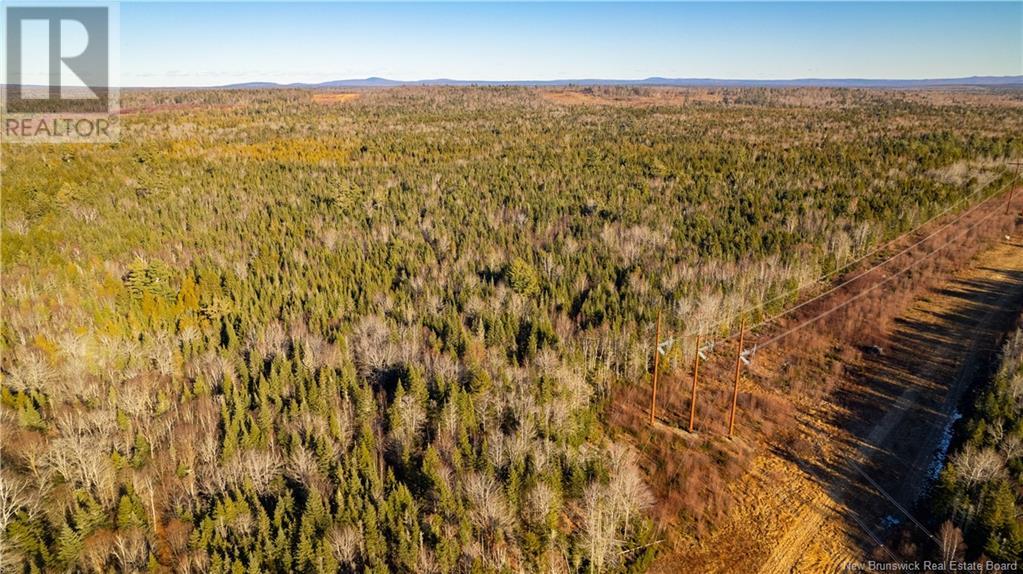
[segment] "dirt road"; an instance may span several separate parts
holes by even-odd
[[[951,417],[964,393],[987,375],[987,367],[1003,334],[1012,328],[1023,306],[1023,241],[1001,241],[976,257],[959,273],[918,297],[900,314],[880,345],[880,354],[856,351],[854,359],[841,361],[845,368],[835,391],[820,401],[804,403],[799,416],[799,436],[804,448],[796,455],[788,445],[778,444],[756,461],[747,476],[732,487],[739,501],[728,518],[691,558],[711,572],[810,573],[837,572],[852,563],[870,559],[891,560],[896,549],[879,547],[897,524],[916,528],[913,505],[927,485],[936,455],[940,453]]]
[[[791,548],[804,548],[795,560],[766,561],[761,572],[810,572],[835,571],[848,562],[873,558],[892,560],[891,550],[879,547],[893,525],[906,524],[928,536],[926,525],[916,523],[913,506],[929,483],[945,432],[964,393],[987,375],[987,366],[997,351],[999,339],[1012,328],[1023,304],[1023,243],[1005,241],[978,257],[971,266],[934,292],[917,300],[896,322],[897,326],[880,355],[867,356],[835,396],[837,400],[826,426],[841,430],[830,453],[811,465],[802,465],[806,476],[824,485],[828,500],[826,521],[839,523],[840,539],[825,541],[811,528],[797,528],[795,540],[786,540],[775,553],[791,554]],[[807,507],[800,522],[812,523],[820,518],[820,509]]]

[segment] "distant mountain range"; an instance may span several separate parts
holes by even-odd
[[[784,80],[738,80],[703,78],[676,78],[654,77],[636,80],[593,79],[536,80],[483,81],[444,79],[402,81],[376,77],[327,81],[319,83],[300,83],[282,84],[271,82],[250,82],[225,85],[219,88],[242,89],[302,88],[310,89],[321,88],[356,88],[414,86],[581,86],[669,86],[692,87],[834,87],[857,88],[920,88],[943,87],[1023,87],[1023,75],[1010,76],[976,76],[957,78],[929,79],[822,79],[813,78]]]

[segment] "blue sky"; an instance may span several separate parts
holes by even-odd
[[[920,78],[1023,74],[1023,2],[866,2],[566,3],[239,3],[121,2],[121,73],[123,86],[215,85],[245,81],[308,82],[376,76],[405,80],[445,77],[474,80],[530,80],[581,78],[637,79],[651,76],[759,79],[824,78]]]

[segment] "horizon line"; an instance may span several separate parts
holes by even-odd
[[[222,84],[141,86],[97,86],[96,89],[117,90],[174,89],[274,88],[393,87],[423,85],[428,86],[490,86],[495,87],[592,86],[705,87],[733,86],[737,87],[778,86],[805,87],[880,87],[902,85],[943,86],[1008,87],[1023,85],[1023,74],[1010,75],[977,75],[949,77],[901,78],[839,77],[807,77],[762,79],[740,78],[649,76],[642,78],[611,78],[589,77],[545,79],[470,80],[442,77],[402,80],[378,76],[369,76],[361,78],[346,78],[313,82],[304,81],[283,83],[267,80],[252,80]],[[0,90],[18,87],[48,90],[51,86],[43,84],[0,84]],[[61,85],[60,89],[92,89],[87,86]]]

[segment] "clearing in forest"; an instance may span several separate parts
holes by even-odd
[[[834,392],[822,401],[808,401],[799,408],[800,453],[781,446],[755,460],[746,476],[730,486],[739,501],[718,530],[691,552],[690,558],[706,563],[708,572],[758,571],[764,574],[787,572],[838,572],[855,561],[905,559],[892,542],[901,526],[908,530],[926,527],[913,524],[918,514],[914,507],[927,483],[946,428],[963,393],[987,374],[986,364],[996,355],[1000,338],[1011,329],[1023,303],[1023,244],[1018,237],[1001,242],[980,254],[963,271],[917,298],[899,317],[881,342],[882,354],[864,353],[847,360]],[[934,548],[918,548],[922,555],[934,556]]]
[[[359,94],[351,93],[314,93],[312,96],[312,101],[316,103],[325,104],[337,104],[350,102],[359,98]]]

